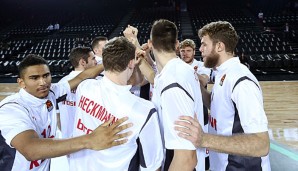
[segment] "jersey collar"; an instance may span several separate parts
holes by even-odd
[[[215,69],[219,72],[221,72],[226,70],[232,66],[233,66],[238,63],[240,63],[240,61],[238,57],[233,57],[229,59],[223,63],[218,67]]]
[[[34,96],[30,94],[22,88],[23,89],[20,89],[19,93],[22,99],[25,99],[26,103],[31,106],[37,106],[44,105],[48,100],[47,98],[41,99]]]
[[[126,92],[130,90],[132,86],[130,85],[120,85],[116,84],[110,80],[110,79],[105,76],[102,78],[102,79],[105,85],[110,88],[114,90],[114,91],[121,92]]]

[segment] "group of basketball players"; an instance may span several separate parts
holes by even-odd
[[[48,64],[43,58],[36,55],[28,55],[20,64],[18,82],[21,88],[17,94],[8,97],[0,102],[1,157],[0,167],[5,170],[50,170],[50,158],[59,156],[68,155],[70,170],[127,170],[131,171],[146,170],[164,170],[179,171],[206,170],[205,163],[206,151],[209,151],[210,161],[210,170],[271,170],[268,154],[269,148],[268,123],[263,107],[263,101],[261,88],[257,80],[247,67],[241,64],[238,57],[233,56],[239,37],[231,24],[223,21],[213,22],[206,25],[197,32],[201,40],[200,52],[202,53],[203,63],[194,59],[195,49],[195,44],[192,40],[186,39],[179,44],[177,26],[171,21],[160,19],[153,23],[150,35],[150,39],[146,45],[140,46],[137,40],[137,29],[129,25],[124,32],[125,37],[117,37],[105,42],[102,54],[102,64],[100,57],[96,57],[92,50],[88,48],[77,48],[72,50],[70,54],[70,60],[75,69],[71,74],[56,84],[51,84],[51,76]],[[151,101],[144,100],[131,93],[132,85],[143,85],[146,81],[152,84],[152,97]],[[64,139],[55,139],[57,125],[56,112],[57,103],[59,104],[61,123],[61,129]],[[215,74],[215,80],[211,94],[206,88],[210,73],[210,67]],[[179,46],[182,60],[176,56],[176,50]],[[103,78],[95,78],[104,71]],[[207,111],[204,107],[210,108],[210,115]],[[154,64],[150,58],[154,56]]]

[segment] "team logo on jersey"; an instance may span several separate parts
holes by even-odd
[[[197,73],[198,67],[198,66],[194,66],[194,69]]]
[[[48,112],[49,112],[53,109],[53,105],[51,101],[49,100],[47,100],[46,105]]]
[[[195,78],[198,82],[199,80],[199,78],[197,72],[198,66],[194,66],[194,69],[195,73],[194,71]]]
[[[222,86],[226,76],[226,74],[224,74],[221,78],[219,85],[220,83],[220,86]]]

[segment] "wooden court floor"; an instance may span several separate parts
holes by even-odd
[[[266,81],[268,82],[260,82],[263,91],[264,101],[264,105],[268,120],[269,124],[269,131],[270,139],[278,143],[295,150],[298,151],[298,81],[284,81],[272,82]],[[0,83],[0,100],[11,94],[18,91],[18,85],[9,83]]]

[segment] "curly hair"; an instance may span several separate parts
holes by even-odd
[[[218,42],[222,42],[224,43],[226,48],[226,52],[234,53],[234,49],[235,49],[239,39],[239,37],[233,26],[228,22],[226,21],[219,21],[215,22],[212,22],[206,25],[198,31],[198,35],[201,39],[204,36],[208,35],[214,44]]]

